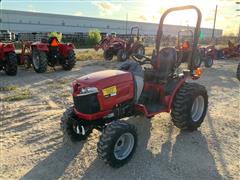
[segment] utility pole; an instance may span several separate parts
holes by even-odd
[[[126,26],[125,29],[126,27],[125,31],[126,36],[127,35],[128,27],[128,13],[126,13]]]
[[[216,21],[217,13],[218,5],[216,5],[215,12],[214,21],[212,35],[212,41],[214,38],[215,29]]]
[[[239,25],[238,38],[239,43],[240,41],[240,23]],[[240,3],[240,2],[237,2],[235,3],[239,5]],[[236,9],[236,11],[240,11],[240,9]],[[236,15],[239,16],[240,16],[240,15]]]
[[[2,17],[2,5],[1,0],[0,1],[0,30],[2,30],[2,20],[3,22]]]

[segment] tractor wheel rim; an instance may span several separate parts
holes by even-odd
[[[39,55],[37,55],[33,57],[33,63],[35,68],[38,69],[39,67],[39,62],[40,60]]]
[[[199,121],[202,116],[203,112],[204,112],[204,108],[205,104],[204,105],[204,100],[203,96],[199,95],[200,96],[196,97],[193,103],[191,111],[191,116],[193,121],[195,122]]]
[[[114,155],[116,159],[121,160],[125,159],[129,156],[133,149],[134,145],[134,138],[132,134],[130,133],[125,133],[121,135],[116,142],[114,148]]]

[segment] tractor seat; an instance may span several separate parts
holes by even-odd
[[[144,74],[145,74],[144,77],[145,81],[148,81],[158,83],[163,83],[168,81],[169,76],[173,75],[174,71],[175,71],[175,67],[177,60],[177,54],[175,48],[172,48],[169,47],[161,49],[158,55],[158,57],[153,57],[152,62],[153,69],[147,69]]]

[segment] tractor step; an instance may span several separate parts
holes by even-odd
[[[149,113],[152,113],[159,112],[167,108],[166,105],[157,103],[150,103],[152,104],[147,104],[145,105]]]

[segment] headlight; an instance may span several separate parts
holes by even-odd
[[[94,94],[99,92],[97,88],[95,87],[84,87],[86,88],[82,88],[81,87],[80,92],[78,96],[83,96],[91,94]]]

